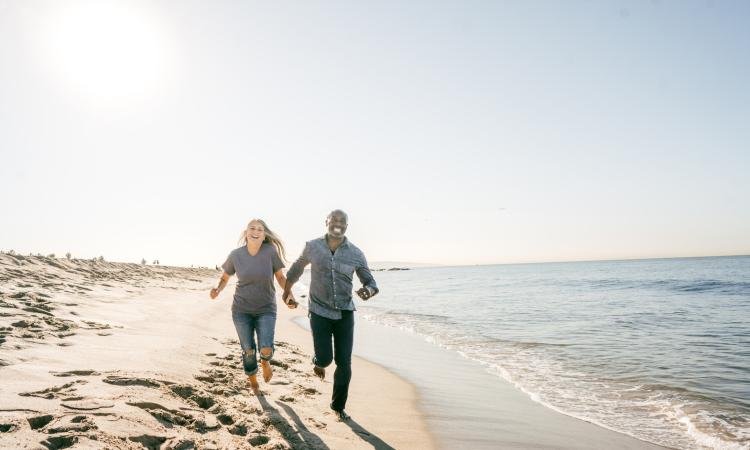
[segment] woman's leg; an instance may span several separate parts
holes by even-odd
[[[261,367],[263,371],[264,381],[269,382],[273,374],[270,362],[273,356],[274,350],[274,340],[276,317],[276,313],[267,313],[256,316],[256,329],[260,351]]]
[[[258,385],[256,375],[258,369],[256,353],[257,349],[255,341],[255,320],[251,315],[232,311],[232,317],[238,336],[242,350],[242,356],[243,368],[250,384],[253,390],[258,390]]]

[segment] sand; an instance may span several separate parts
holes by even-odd
[[[0,448],[216,449],[231,448],[309,448],[313,449],[432,448],[436,445],[419,410],[416,388],[380,366],[355,357],[348,412],[353,416],[350,422],[338,422],[329,409],[332,368],[324,382],[311,375],[310,334],[293,321],[304,319],[305,309],[290,311],[280,304],[273,364],[274,375],[270,383],[261,382],[261,395],[252,395],[240,366],[240,352],[230,314],[231,286],[215,301],[207,297],[219,274],[213,270],[180,268],[0,254]]]
[[[311,373],[311,343],[305,309],[289,310],[279,302],[273,365],[274,375],[270,383],[260,382],[262,395],[252,395],[241,367],[239,346],[231,319],[232,285],[213,301],[207,295],[220,274],[213,270],[74,260],[0,254],[0,449],[42,448],[173,449],[296,448],[325,449],[538,448],[592,449],[605,448],[632,449],[661,448],[565,415],[534,402],[514,387],[453,352],[431,345],[418,337],[357,319],[353,373],[348,406],[352,421],[338,422],[329,409],[333,365],[323,382]]]

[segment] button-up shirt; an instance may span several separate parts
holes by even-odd
[[[363,285],[369,288],[374,292],[378,291],[376,283],[368,267],[366,259],[362,251],[345,238],[334,253],[329,247],[325,235],[323,237],[307,242],[303,253],[292,265],[287,273],[287,282],[294,283],[299,280],[306,265],[311,263],[311,276],[308,307],[310,312],[332,319],[336,320],[341,318],[341,310],[353,311],[356,309],[352,298],[353,276],[355,272]]]

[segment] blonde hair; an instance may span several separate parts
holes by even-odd
[[[273,245],[276,249],[278,253],[282,260],[286,261],[286,257],[285,250],[283,243],[278,235],[273,232],[268,226],[264,220],[255,218],[248,222],[248,228],[252,222],[256,222],[260,224],[264,227],[265,236],[264,243],[269,243]],[[238,243],[242,245],[247,245],[247,228],[242,232]]]

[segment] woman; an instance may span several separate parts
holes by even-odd
[[[223,272],[218,285],[210,291],[210,299],[215,299],[228,282],[231,275],[237,274],[238,280],[235,291],[232,307],[232,315],[241,345],[244,370],[248,377],[248,381],[254,393],[260,392],[256,376],[258,368],[257,355],[259,353],[264,380],[268,383],[272,376],[271,360],[274,352],[274,334],[276,318],[275,290],[273,282],[274,276],[283,290],[287,280],[282,271],[284,267],[285,251],[282,243],[278,236],[271,231],[262,219],[252,219],[240,239],[242,246],[232,251],[222,266]],[[293,297],[285,302],[290,309],[296,308],[297,302]]]

